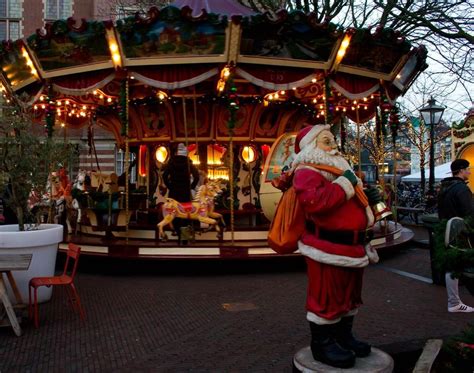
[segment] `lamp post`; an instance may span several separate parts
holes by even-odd
[[[434,170],[435,166],[434,151],[434,126],[439,124],[444,111],[445,107],[436,104],[436,101],[432,96],[428,101],[427,105],[423,107],[419,110],[421,114],[423,120],[426,125],[430,127],[430,148],[429,171],[430,172],[429,179],[429,194],[434,196],[434,185],[435,179]]]

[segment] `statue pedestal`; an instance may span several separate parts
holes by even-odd
[[[345,373],[371,372],[372,373],[392,373],[394,366],[394,362],[391,356],[380,350],[373,347],[370,356],[363,358],[356,358],[356,364],[351,369],[343,369],[330,366],[314,360],[309,346],[307,346],[298,351],[295,355],[293,360],[293,364],[296,371],[307,373],[315,372],[320,373],[329,372],[334,373],[338,372]]]

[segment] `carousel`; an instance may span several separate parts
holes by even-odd
[[[211,9],[206,1],[197,13],[182,1],[161,9],[151,8],[145,18],[138,15],[113,22],[64,20],[54,22],[25,39],[3,42],[0,54],[2,92],[8,102],[13,102],[28,112],[36,123],[43,126],[50,136],[65,136],[85,126],[92,135],[96,127],[108,132],[118,148],[122,149],[126,163],[123,174],[101,172],[99,160],[94,168],[70,170],[70,179],[75,180],[73,192],[77,213],[64,240],[81,244],[84,254],[131,258],[254,258],[277,255],[267,245],[268,227],[280,195],[270,181],[291,163],[295,134],[306,123],[331,123],[344,151],[348,119],[360,126],[372,119],[383,126],[399,96],[404,94],[426,65],[426,48],[416,47],[393,29],[344,29],[330,22],[317,23],[311,14],[281,11],[276,17],[256,13],[230,0],[221,0],[218,9]],[[168,199],[161,173],[180,142],[185,144],[194,165],[199,169],[200,179],[191,204]],[[412,232],[393,221],[381,219],[373,244],[378,249],[393,247],[411,239]],[[179,236],[172,232],[174,217],[186,218],[191,224]]]

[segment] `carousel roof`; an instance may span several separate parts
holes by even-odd
[[[270,141],[287,131],[296,129],[305,122],[334,121],[343,116],[362,122],[374,116],[376,108],[387,106],[407,90],[417,76],[426,66],[426,48],[413,46],[396,31],[389,29],[344,29],[330,22],[317,23],[313,14],[281,11],[275,20],[264,14],[248,15],[231,7],[232,1],[205,1],[212,6],[193,18],[193,10],[187,5],[181,8],[171,6],[161,9],[151,8],[146,17],[132,16],[115,22],[61,20],[50,24],[25,39],[3,42],[0,49],[1,91],[28,111],[39,121],[53,117],[57,126],[80,127],[94,122],[113,133],[120,143],[123,139],[120,114],[127,108],[131,141],[156,141],[179,140],[185,137],[207,140],[228,139],[229,96],[236,96],[238,101],[237,124],[232,132],[236,140]],[[227,81],[229,71],[232,78],[232,94]],[[225,14],[212,13],[216,9]]]

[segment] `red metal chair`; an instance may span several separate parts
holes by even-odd
[[[44,277],[36,277],[31,279],[29,283],[29,316],[30,320],[34,315],[34,324],[37,329],[39,326],[39,315],[37,299],[37,291],[39,287],[44,286],[50,287],[51,286],[66,286],[66,290],[70,301],[74,310],[79,312],[80,317],[83,321],[85,318],[85,313],[80,301],[79,295],[74,284],[74,278],[76,274],[81,248],[73,243],[69,243],[67,253],[67,257],[62,274],[58,276]],[[34,301],[32,302],[31,290],[34,289]],[[70,271],[68,270],[72,259],[74,262]]]

